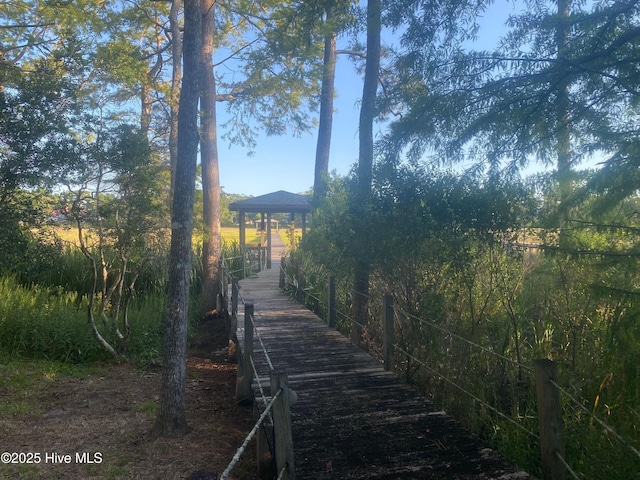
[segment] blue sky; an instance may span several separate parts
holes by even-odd
[[[219,148],[220,180],[225,192],[255,196],[281,190],[297,193],[309,190],[313,186],[316,140],[316,131],[298,137],[290,135],[271,137],[261,135],[258,139],[254,155],[250,156],[245,148],[237,146],[230,146],[220,138]],[[362,79],[348,59],[342,56],[338,59],[336,71],[336,96],[335,100],[330,164],[329,169],[343,175],[347,173],[358,158],[358,131],[359,101],[362,91]],[[480,21],[482,26],[479,35],[479,40],[473,48],[490,48],[501,33],[506,31],[504,24],[509,14],[514,13],[514,2],[507,0],[496,0],[490,7]],[[225,120],[224,109],[218,106],[219,124]],[[373,132],[380,132],[382,127],[376,126]]]

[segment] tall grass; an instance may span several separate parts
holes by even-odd
[[[0,354],[8,358],[24,357],[76,363],[106,360],[110,357],[97,343],[87,322],[87,301],[74,292],[66,292],[59,288],[55,289],[36,286],[27,287],[20,285],[14,277],[0,277]],[[148,296],[133,307],[130,312],[130,320],[132,333],[127,356],[147,361],[159,354],[161,334],[161,321],[164,310],[164,299],[158,296]]]
[[[112,357],[99,345],[88,322],[87,311],[93,278],[88,261],[76,246],[68,244],[49,247],[47,261],[30,272],[0,273],[0,358],[29,358],[71,363],[91,362],[108,360]],[[166,300],[167,266],[167,252],[158,252],[153,261],[147,262],[136,282],[136,292],[129,308],[130,337],[122,356],[148,364],[160,363]],[[201,246],[196,243],[192,257],[191,288],[189,313],[189,339],[195,335],[201,312],[202,269]],[[238,256],[240,252],[237,243],[232,240],[224,243],[225,257]],[[115,340],[113,332],[99,322],[100,331],[110,343]],[[236,259],[236,263],[242,268],[242,259]]]

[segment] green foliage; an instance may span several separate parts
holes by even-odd
[[[69,122],[76,120],[78,100],[74,93],[77,87],[73,62],[57,56],[55,51],[52,55],[39,60],[29,69],[21,70],[9,67],[3,79],[6,83],[0,95],[0,135],[2,148],[0,158],[0,194],[3,198],[9,195],[18,187],[30,187],[55,184],[61,171],[73,164],[77,156],[75,140],[69,131]]]
[[[114,81],[122,83],[131,89],[145,81],[145,77],[146,63],[142,57],[142,53],[133,44],[126,40],[122,39],[116,39],[99,49],[97,67],[107,71]]]
[[[513,177],[493,175],[476,179],[413,165],[380,164],[376,168],[373,185],[373,202],[364,219],[353,218],[353,182],[349,179],[333,179],[328,196],[314,216],[313,227],[292,257],[309,274],[304,289],[321,299],[325,299],[327,273],[337,276],[339,303],[348,311],[351,271],[354,264],[352,233],[355,221],[365,228],[373,241],[369,257],[372,264],[370,298],[371,321],[365,333],[371,352],[381,349],[381,299],[385,293],[393,294],[396,317],[396,370],[408,381],[419,385],[429,397],[532,473],[539,474],[540,450],[527,433],[495,413],[496,409],[529,431],[537,431],[537,413],[530,369],[537,358],[551,358],[558,363],[561,384],[586,407],[638,448],[640,333],[638,329],[638,273],[636,200],[632,198],[604,210],[596,196],[585,193],[571,206],[566,228],[554,228],[568,217],[558,208],[559,186],[553,177],[537,178],[538,182],[524,183]],[[583,478],[619,478],[619,472],[638,472],[637,459],[564,396],[567,460]],[[575,191],[589,182],[592,174],[576,175]],[[294,264],[288,274],[292,289],[296,282]],[[483,402],[474,401],[442,376]],[[348,321],[340,316],[342,331],[349,332]],[[606,460],[593,452],[608,451]],[[323,311],[312,301],[310,307]]]
[[[87,323],[86,310],[88,301],[79,299],[78,294],[65,292],[61,289],[49,289],[36,286],[28,287],[20,286],[14,278],[4,276],[0,280],[0,355],[13,358],[17,357],[43,359],[59,362],[76,363],[101,361],[107,359],[106,353],[96,342]],[[134,332],[128,351],[129,357],[147,359],[151,350],[159,350],[161,330],[160,325],[164,307],[164,300],[160,297],[156,296],[148,298],[134,307],[130,313],[131,328]]]
[[[441,18],[438,14],[418,15],[421,10],[403,11],[399,1],[396,20],[408,20],[409,27],[402,34],[403,49],[396,58],[394,82],[389,85],[388,103],[404,113],[391,127],[384,143],[388,154],[400,156],[405,153],[418,158],[427,152],[438,151],[438,160],[471,158],[474,162],[498,165],[502,161],[520,167],[532,162],[571,168],[593,154],[611,156],[610,168],[619,172],[614,176],[621,180],[638,142],[637,131],[631,126],[637,123],[637,81],[632,79],[630,71],[639,65],[636,56],[638,3],[632,0],[592,2],[566,2],[567,12],[558,12],[561,2],[534,0],[522,5],[522,9],[507,20],[509,31],[491,51],[478,51],[443,34],[430,42]],[[463,26],[475,22],[474,3],[483,9],[485,2],[469,2],[462,8],[454,1],[461,19],[452,30],[453,38],[463,40],[469,33],[483,35],[474,28],[464,31]],[[448,1],[436,7],[429,2],[418,2],[430,10],[451,6]],[[567,165],[558,160],[565,154],[570,158]]]
[[[268,1],[262,3],[260,12],[256,11],[252,2],[238,2],[231,8],[223,3],[217,6],[219,45],[230,49],[235,54],[230,58],[226,58],[226,48],[221,49],[225,62],[234,66],[228,75],[224,69],[218,69],[218,92],[222,99],[228,100],[226,107],[231,118],[223,126],[227,132],[222,136],[233,143],[248,147],[252,150],[255,146],[256,131],[261,128],[269,135],[281,135],[289,131],[296,135],[307,132],[314,126],[313,113],[316,109],[321,71],[322,50],[316,39],[309,37],[310,32],[300,28],[300,16],[295,15],[296,9],[308,3],[296,2]]]
[[[16,212],[16,205],[3,204],[0,208],[0,221],[5,220],[3,224],[4,228],[0,231],[0,244],[3,254],[0,258],[0,272],[13,274],[17,276],[24,282],[38,282],[40,277],[57,268],[56,262],[60,254],[61,247],[56,238],[42,231],[36,229],[37,223],[36,219],[23,216],[23,222],[18,222],[14,216]]]

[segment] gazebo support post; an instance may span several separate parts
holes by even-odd
[[[239,241],[241,248],[245,246],[246,244],[245,220],[245,212],[240,210],[239,215]]]
[[[272,249],[271,240],[271,231],[272,233],[271,220],[272,216],[271,213],[267,213],[267,255],[266,266],[267,270],[272,268],[271,262],[272,264],[272,258],[271,247]]]
[[[245,223],[245,212],[240,209],[238,219],[239,217],[239,237],[240,251],[242,256],[244,257],[244,254],[246,242]],[[244,258],[242,263],[243,265],[242,273],[241,274],[243,279],[245,276],[245,269]]]

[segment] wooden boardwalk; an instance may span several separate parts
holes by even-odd
[[[384,371],[379,361],[357,348],[338,332],[328,327],[326,323],[297,303],[293,303],[278,289],[279,259],[274,256],[273,268],[241,282],[240,294],[245,303],[254,303],[256,326],[275,368],[288,374],[290,387],[298,394],[298,400],[291,408],[296,478],[301,480],[324,479],[432,479],[498,479],[502,480],[530,478],[465,430],[460,425],[391,373]],[[258,340],[254,338],[255,362],[262,382],[268,387],[268,368]],[[242,305],[238,314],[238,327],[243,325]],[[243,330],[238,328],[238,338],[242,346]],[[254,382],[255,397],[259,398],[258,383]]]

